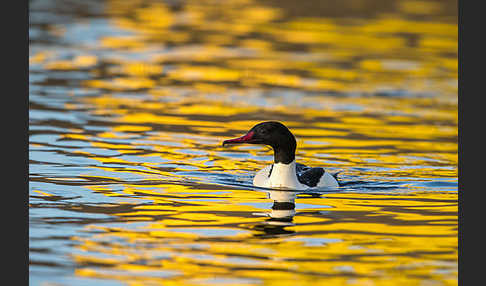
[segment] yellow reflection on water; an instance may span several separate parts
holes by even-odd
[[[115,50],[130,50],[136,52],[155,51],[147,62],[137,62],[122,60],[114,55],[119,65],[112,67],[113,73],[118,74],[120,78],[89,80],[88,86],[116,91],[127,89],[154,88],[158,82],[146,77],[154,75],[164,84],[220,83],[230,82],[244,88],[282,87],[313,91],[354,92],[367,93],[380,92],[384,89],[404,89],[414,93],[439,93],[457,94],[457,47],[457,24],[439,17],[434,21],[434,16],[427,21],[410,18],[414,7],[426,14],[431,12],[439,3],[418,1],[396,1],[399,8],[395,13],[384,13],[368,19],[348,19],[317,17],[293,17],[286,19],[283,9],[251,1],[226,1],[222,3],[209,1],[186,1],[176,9],[160,1],[145,1],[128,4],[123,1],[108,1],[107,11],[114,26],[136,33],[131,35],[101,37],[100,41],[103,47]],[[62,69],[73,69],[91,64],[95,59],[85,57],[80,59],[56,61],[47,63],[45,68]],[[40,61],[43,54],[32,57],[31,61]],[[163,70],[165,65],[170,65],[171,69]],[[162,51],[166,46],[173,47]]]
[[[323,17],[308,15],[291,16],[290,8],[264,1],[241,0],[219,1],[184,1],[175,6],[169,2],[109,0],[105,11],[113,28],[129,31],[131,35],[106,35],[97,40],[97,49],[111,53],[99,57],[89,51],[67,59],[45,50],[31,56],[29,62],[51,72],[89,70],[89,77],[80,79],[81,89],[96,92],[64,105],[66,111],[77,111],[80,106],[100,131],[72,129],[59,135],[59,142],[74,142],[84,147],[62,152],[91,161],[80,174],[66,174],[55,180],[86,182],[86,190],[114,200],[99,212],[110,215],[109,223],[88,222],[83,229],[91,235],[72,236],[77,251],[72,253],[76,276],[113,280],[132,285],[256,285],[317,285],[457,285],[457,191],[450,190],[457,180],[457,23],[438,16],[446,4],[428,1],[396,1],[396,9],[367,18]],[[407,191],[349,191],[319,194],[278,194],[251,189],[251,175],[272,161],[272,152],[268,147],[255,146],[221,147],[222,140],[243,134],[256,123],[266,120],[283,121],[297,137],[297,160],[307,165],[324,167],[331,172],[340,171],[345,179],[381,183],[396,183]],[[36,195],[51,197],[48,191],[35,190]],[[72,206],[72,210],[83,214],[82,207]],[[277,207],[278,202],[285,202],[286,208]],[[40,142],[32,147],[45,147]]]
[[[257,157],[272,155],[268,148],[242,146],[230,150],[221,148],[221,139],[242,134],[260,120],[241,120],[241,114],[261,113],[259,118],[265,119],[277,111],[298,138],[298,161],[313,166],[322,166],[364,179],[381,178],[398,182],[414,179],[457,178],[457,113],[448,103],[427,99],[391,99],[387,98],[339,99],[314,98],[330,105],[346,102],[362,105],[363,110],[350,112],[334,109],[301,108],[291,110],[227,104],[199,98],[196,102],[186,99],[164,103],[155,99],[109,96],[84,99],[85,103],[106,114],[115,114],[112,127],[93,138],[78,134],[68,134],[69,139],[88,141],[92,146],[125,154],[142,151],[146,143],[134,139],[131,144],[109,143],[110,139],[122,139],[131,134],[144,134],[143,139],[153,143],[148,154],[120,158],[84,153],[104,165],[93,167],[110,173],[105,179],[123,180],[122,173],[139,174],[146,182],[166,180],[175,184],[135,185],[123,183],[121,192],[103,192],[108,196],[132,196],[150,202],[119,213],[112,213],[122,225],[88,225],[87,231],[97,230],[91,237],[74,237],[82,251],[73,255],[74,262],[84,267],[76,269],[75,275],[117,280],[133,285],[167,284],[184,285],[223,283],[234,285],[290,283],[296,281],[305,286],[317,283],[371,285],[419,285],[426,281],[439,281],[444,285],[455,285],[457,281],[457,193],[428,191],[425,187],[411,186],[421,192],[387,194],[337,193],[315,198],[299,195],[295,201],[297,210],[291,222],[268,219],[280,212],[270,209],[272,200],[256,190],[212,189],[199,189],[197,185],[182,185],[178,183],[201,179],[204,175],[188,172],[220,172],[250,174],[270,162]],[[164,164],[144,161],[144,156],[161,158]],[[226,152],[255,156],[236,160]],[[375,169],[372,174],[353,170],[356,166]],[[385,113],[376,112],[376,106],[382,106]],[[436,110],[430,106],[444,107]]]
[[[258,207],[262,202],[272,203],[262,193],[251,190],[198,189],[198,187],[173,184],[135,186],[124,184],[121,196],[134,196],[152,203],[135,207],[131,211],[112,214],[124,223],[113,228],[108,225],[88,226],[89,230],[96,229],[97,234],[88,238],[75,237],[85,254],[73,254],[75,263],[88,266],[76,270],[76,275],[124,281],[130,285],[166,283],[178,285],[211,284],[219,279],[235,285],[289,283],[296,280],[304,286],[317,283],[370,285],[419,285],[424,281],[440,281],[445,285],[455,285],[457,273],[457,193],[427,192],[386,195],[357,193],[329,194],[321,198],[297,197],[295,205],[305,204],[304,208],[298,210],[290,225],[280,225],[257,213],[272,214],[271,209]],[[92,106],[118,115],[111,130],[100,134],[99,138],[124,138],[119,133],[152,131],[143,138],[156,143],[150,156],[160,157],[168,165],[177,165],[167,171],[158,164],[91,155],[92,159],[102,162],[142,166],[143,170],[127,167],[96,167],[113,173],[108,178],[122,179],[116,175],[121,172],[138,173],[148,180],[167,178],[175,182],[201,178],[177,172],[193,170],[207,172],[217,171],[251,173],[263,167],[267,162],[250,158],[238,160],[223,154],[229,151],[219,146],[221,138],[241,134],[260,120],[238,120],[240,114],[261,112],[263,117],[277,110],[281,116],[293,118],[286,122],[298,138],[298,161],[315,166],[323,166],[353,174],[353,167],[378,168],[372,176],[405,181],[409,178],[457,178],[456,113],[445,103],[427,99],[339,99],[361,104],[366,110],[350,114],[337,110],[295,109],[287,113],[283,109],[234,106],[208,100],[191,104],[190,99],[167,103],[143,99],[111,97],[107,101],[100,97],[86,100]],[[140,148],[144,143],[135,141],[131,145],[90,141],[93,146],[123,153]],[[230,152],[258,156],[272,155],[268,148],[250,148],[240,147]],[[390,115],[370,112],[378,105],[384,105],[389,112],[400,111],[403,115]],[[444,105],[443,109],[431,112],[430,105]],[[197,133],[207,144],[190,138]],[[91,141],[73,133],[70,138]],[[334,118],[334,120],[318,122],[318,118]],[[316,123],[311,125],[296,118],[306,119]],[[188,138],[179,139],[178,134],[186,134]],[[453,167],[441,169],[434,164]],[[213,116],[200,120],[200,115]],[[452,140],[441,142],[445,136]],[[416,113],[426,113],[417,118]],[[336,161],[339,165],[325,162]]]
[[[386,195],[374,194],[331,194],[319,199],[297,196],[296,205],[305,204],[305,208],[298,210],[291,225],[254,215],[254,213],[270,211],[241,204],[261,198],[261,193],[252,191],[231,191],[239,200],[219,195],[215,196],[209,190],[207,197],[218,198],[213,201],[192,199],[180,194],[190,189],[171,186],[158,186],[156,192],[140,190],[147,198],[155,194],[153,205],[143,207],[134,212],[113,214],[128,219],[125,224],[115,227],[95,227],[99,233],[89,238],[73,238],[81,243],[79,248],[94,255],[74,254],[74,260],[81,264],[92,265],[76,271],[78,275],[122,280],[128,283],[153,283],[165,281],[193,286],[197,281],[214,278],[241,279],[246,284],[251,281],[267,284],[296,281],[303,285],[314,285],[318,282],[340,285],[353,284],[394,285],[404,283],[408,285],[419,285],[423,279],[441,281],[448,285],[456,284],[457,234],[456,226],[457,214],[456,195],[447,193],[426,193]],[[169,278],[158,278],[150,275],[161,270],[166,271]],[[147,222],[139,226],[132,226],[130,221]],[[182,204],[176,207],[168,208],[172,204]],[[201,195],[205,192],[196,191]]]

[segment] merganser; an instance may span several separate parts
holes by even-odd
[[[273,121],[268,121],[257,124],[253,127],[244,135],[238,138],[223,141],[223,146],[230,144],[239,144],[243,143],[268,145],[272,147],[274,152],[274,163],[257,172],[253,180],[253,185],[258,187],[269,188],[297,190],[303,190],[314,187],[338,187],[339,185],[335,175],[330,174],[320,167],[316,167],[312,168],[295,162],[296,141],[294,136],[286,126],[279,122]]]

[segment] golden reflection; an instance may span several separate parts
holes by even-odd
[[[84,55],[80,56],[76,56],[71,60],[63,60],[51,61],[45,64],[44,68],[48,70],[73,70],[91,67],[96,65],[97,61],[97,57],[90,55]],[[33,57],[31,62],[39,62],[45,59],[44,54],[39,54]]]
[[[86,192],[111,200],[94,211],[92,205],[76,202],[62,207],[79,215],[106,214],[109,220],[87,220],[82,235],[71,236],[76,249],[71,255],[77,276],[112,280],[131,285],[179,285],[222,284],[303,285],[394,285],[457,285],[457,23],[438,16],[446,4],[440,2],[399,0],[394,10],[367,18],[351,19],[292,14],[288,7],[250,0],[165,2],[108,0],[105,11],[113,28],[132,33],[103,35],[97,41],[95,50],[68,57],[49,51],[36,51],[29,59],[30,65],[51,72],[89,71],[88,76],[81,78],[69,102],[43,111],[47,114],[65,111],[86,115],[81,124],[61,123],[47,132],[48,142],[31,143],[31,148],[51,150],[64,144],[69,147],[55,154],[68,156],[73,168],[58,177],[49,169],[49,177],[35,176],[35,180],[83,187]],[[239,146],[229,151],[220,147],[221,139],[239,134],[263,120],[282,120],[297,137],[297,161],[307,165],[324,167],[332,172],[341,171],[343,180],[392,185],[390,193],[387,188],[357,191],[344,187],[337,193],[308,192],[302,193],[254,190],[247,179],[271,160],[271,149],[259,146]],[[32,197],[56,200],[50,191],[35,188]],[[47,164],[55,170],[64,166],[55,162]],[[45,122],[56,124],[57,118]]]
[[[87,266],[76,270],[76,275],[124,281],[130,285],[141,283],[168,283],[192,285],[218,277],[246,282],[269,284],[298,279],[304,285],[316,283],[394,285],[398,283],[417,286],[424,279],[453,285],[457,276],[457,193],[424,192],[389,195],[353,193],[321,194],[300,194],[270,191],[268,195],[252,190],[201,189],[177,184],[133,185],[124,183],[121,193],[103,193],[108,196],[134,196],[152,203],[135,206],[131,210],[112,214],[125,224],[116,226],[92,225],[97,234],[90,237],[74,237],[83,253],[72,254],[76,263]],[[307,119],[330,117],[334,121],[317,123],[311,128],[306,122],[288,121],[299,140],[299,161],[310,165],[323,166],[322,158],[331,158],[341,163],[330,167],[352,173],[349,168],[377,166],[382,171],[376,171],[374,176],[404,178],[457,178],[457,168],[437,169],[428,163],[456,166],[457,162],[457,145],[455,141],[435,143],[445,136],[457,137],[455,111],[432,112],[428,118],[436,123],[415,122],[413,115],[419,109],[437,103],[428,99],[412,101],[399,99],[391,101],[383,99],[376,102],[409,115],[355,113],[351,116],[338,116],[342,111],[304,109],[288,113],[302,112]],[[154,143],[147,155],[162,158],[163,165],[130,160],[144,156],[117,158],[85,153],[105,165],[110,163],[123,164],[124,168],[101,166],[95,168],[112,172],[109,178],[123,179],[115,175],[124,172],[141,175],[148,180],[166,178],[175,182],[202,178],[178,172],[186,170],[237,172],[247,173],[260,169],[265,162],[253,159],[235,160],[218,148],[219,134],[240,133],[256,122],[251,120],[222,121],[250,112],[258,112],[258,108],[246,108],[207,101],[203,103],[207,106],[202,113],[187,101],[166,103],[131,99],[129,104],[138,111],[126,110],[126,99],[111,96],[109,101],[86,99],[95,108],[117,111],[116,125],[93,140],[81,134],[69,134],[70,139],[90,141],[92,146],[125,154],[144,148],[145,143],[135,141],[131,144],[101,142],[113,138],[124,138],[118,134],[150,132],[143,139]],[[245,152],[257,157],[272,153],[264,148],[246,149],[236,148],[235,153]],[[349,134],[358,134],[367,140],[350,139]],[[267,207],[262,209],[258,204],[267,202]],[[175,165],[170,169],[163,169],[164,165]],[[213,116],[200,120],[201,115]],[[189,136],[181,140],[178,135]],[[319,157],[324,153],[332,157]],[[198,140],[190,137],[199,134]]]
[[[147,222],[140,226],[132,226],[128,223],[115,227],[96,227],[98,234],[88,238],[77,237],[80,249],[94,255],[75,254],[74,259],[79,263],[94,266],[77,270],[77,275],[121,280],[134,284],[143,276],[144,282],[162,281],[150,274],[162,271],[173,281],[193,285],[192,280],[205,279],[214,275],[223,278],[255,279],[265,284],[288,279],[299,279],[304,285],[332,281],[338,285],[354,282],[360,284],[370,280],[377,285],[393,285],[399,281],[411,285],[419,284],[422,276],[428,279],[439,279],[437,268],[442,269],[441,280],[447,284],[453,284],[457,270],[454,266],[457,258],[457,231],[454,224],[457,219],[457,206],[456,195],[447,193],[427,193],[387,195],[373,194],[300,194],[282,191],[269,191],[270,211],[244,205],[245,200],[235,202],[232,197],[206,195],[218,200],[198,202],[197,197],[191,200],[177,194],[190,189],[169,185],[162,191],[159,187],[154,194],[154,204],[145,206],[134,212],[115,214],[124,218],[129,217],[131,222]],[[262,200],[260,192],[250,191],[237,191],[237,197],[247,197],[248,203],[257,198]],[[151,191],[134,188],[150,197]],[[168,204],[180,204],[175,208],[168,210]],[[119,245],[115,243],[106,244],[105,241],[119,241]],[[236,223],[234,214],[241,212]],[[437,258],[444,262],[436,265]],[[403,276],[405,268],[408,274]]]
[[[313,91],[358,92],[377,93],[383,88],[396,89],[407,89],[412,92],[444,92],[448,94],[457,94],[457,86],[449,84],[448,78],[457,79],[457,27],[455,23],[413,20],[407,18],[408,13],[415,13],[411,7],[423,7],[422,13],[432,13],[438,3],[405,0],[398,2],[400,8],[397,14],[385,14],[369,19],[341,23],[338,19],[309,17],[291,18],[282,22],[282,9],[250,1],[226,1],[222,3],[187,1],[175,10],[162,2],[154,1],[137,2],[129,5],[120,1],[108,1],[107,11],[116,26],[137,33],[131,36],[107,37],[100,38],[102,46],[114,49],[152,49],[175,44],[177,48],[154,54],[150,62],[130,63],[121,62],[119,67],[114,67],[116,73],[125,76],[115,80],[115,84],[101,80],[89,81],[88,86],[116,90],[127,88],[155,88],[154,84],[140,76],[158,75],[163,83],[191,84],[213,82],[223,83],[232,82],[241,87],[258,87],[277,86]],[[48,63],[48,67],[66,69],[74,65],[68,61]],[[300,56],[281,48],[294,44],[302,45]],[[426,83],[432,77],[438,88],[429,89]],[[171,69],[162,74],[162,66],[168,62],[172,65]],[[231,47],[248,47],[246,51]],[[248,37],[251,33],[259,36]]]
[[[331,160],[338,161],[343,169],[356,166],[380,166],[383,170],[380,176],[427,178],[433,174],[443,177],[457,177],[457,167],[444,169],[428,168],[428,160],[433,160],[445,166],[457,166],[457,110],[448,110],[446,103],[442,109],[433,112],[430,108],[444,103],[425,98],[412,100],[406,99],[340,99],[340,103],[348,101],[366,107],[381,106],[389,112],[385,114],[379,114],[372,110],[345,114],[338,110],[301,108],[297,110],[275,109],[271,108],[261,109],[256,107],[237,105],[229,105],[222,102],[185,100],[166,103],[154,100],[107,96],[106,97],[86,98],[86,102],[97,107],[94,112],[98,114],[118,114],[112,131],[100,133],[98,138],[130,138],[129,130],[142,132],[152,130],[154,126],[163,126],[163,130],[155,131],[146,136],[146,140],[163,143],[152,146],[154,155],[162,157],[166,161],[178,164],[183,160],[184,164],[207,170],[211,169],[253,171],[260,169],[265,163],[251,160],[239,161],[219,154],[218,143],[224,134],[234,135],[245,131],[260,120],[239,120],[240,114],[263,112],[262,120],[266,113],[278,111],[281,116],[292,118],[302,117],[315,123],[313,128],[309,128],[307,123],[296,121],[285,121],[296,136],[298,145],[297,153],[302,163],[310,165],[323,165],[324,154]],[[122,153],[126,153],[133,149],[136,153],[137,144],[108,143],[101,140],[94,141],[80,134],[67,134],[66,137],[91,142],[92,146],[109,149]],[[180,150],[174,149],[172,145],[165,146],[163,142],[182,142],[175,137],[178,133],[191,131],[214,143],[199,145],[196,141],[185,139]],[[196,147],[206,151],[207,158],[200,162],[194,161],[197,157],[184,151]],[[244,150],[255,156],[270,155],[269,148]],[[419,122],[413,121],[417,113],[423,113]],[[314,119],[323,117],[334,119],[327,122]],[[99,161],[106,162],[110,158],[100,157]],[[125,106],[130,106],[137,111],[129,111]],[[404,115],[389,115],[396,112]],[[416,168],[407,168],[418,165],[422,167]],[[239,147],[233,152],[241,152]],[[422,119],[431,120],[428,124]],[[367,138],[359,141],[355,138]],[[92,158],[99,160],[95,154]],[[208,117],[201,119],[203,115]]]

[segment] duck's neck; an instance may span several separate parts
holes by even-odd
[[[283,145],[285,146],[275,146],[273,147],[274,153],[274,163],[277,163],[290,164],[295,161],[295,149],[296,151],[295,140],[294,143]]]

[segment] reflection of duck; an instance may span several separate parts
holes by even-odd
[[[271,214],[270,212],[270,217],[276,220],[285,221],[291,222],[293,217],[295,214],[295,203],[296,193],[291,191],[279,191],[271,190],[273,191],[268,191],[269,197],[274,200],[274,205],[273,203]]]
[[[285,229],[285,227],[294,225],[292,221],[295,214],[295,203],[296,193],[291,191],[287,191],[269,190],[268,193],[269,197],[274,200],[271,212],[268,214],[270,218],[264,222],[266,223],[256,225],[254,228],[256,230],[261,231],[265,234],[258,234],[255,236],[264,236],[264,237],[280,235],[290,235],[294,233],[294,231]]]
[[[270,121],[257,124],[245,135],[238,138],[223,141],[223,146],[227,144],[249,143],[250,144],[262,144],[271,146],[274,151],[274,163],[264,168],[257,173],[253,180],[253,185],[266,188],[275,188],[301,190],[313,187],[338,187],[339,185],[335,175],[330,174],[320,167],[312,168],[295,162],[296,141],[294,136],[287,127],[278,122]]]

